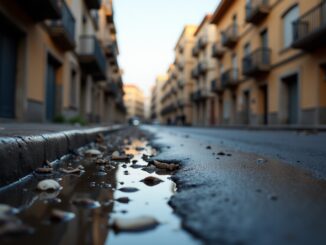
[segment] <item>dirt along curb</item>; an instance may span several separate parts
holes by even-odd
[[[20,180],[31,173],[38,167],[42,166],[47,161],[54,161],[72,152],[78,148],[83,146],[95,140],[97,135],[101,133],[105,135],[109,133],[120,130],[125,127],[117,124],[116,126],[104,127],[98,127],[74,130],[65,130],[57,132],[45,133],[21,136],[3,137],[0,136],[0,188]]]

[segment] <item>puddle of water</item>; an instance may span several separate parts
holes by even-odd
[[[63,188],[59,191],[50,194],[37,192],[35,189],[40,178],[34,177],[24,183],[14,186],[7,190],[0,192],[0,202],[20,209],[22,211],[17,216],[24,223],[34,228],[34,233],[30,235],[7,237],[0,237],[0,244],[46,244],[50,241],[54,244],[93,244],[97,245],[108,244],[181,244],[199,244],[187,233],[181,229],[180,221],[167,203],[175,191],[175,183],[170,180],[168,175],[149,174],[139,168],[132,168],[132,163],[118,163],[114,169],[112,165],[104,167],[96,166],[93,160],[76,157],[72,159],[67,159],[59,166],[55,167],[55,174],[51,179],[57,179]],[[116,218],[134,218],[142,215],[151,216],[157,219],[161,224],[155,229],[147,232],[131,233],[114,233],[110,228],[109,224]],[[125,148],[127,154],[134,154],[133,160],[138,160],[137,165],[148,165],[142,158],[143,154],[152,155],[156,151],[148,146],[146,141],[135,140]],[[54,209],[75,213],[75,218],[68,222],[50,223],[50,214]],[[75,167],[81,164],[85,167],[85,172],[80,175],[64,175],[58,171],[60,167],[66,167],[71,164]],[[87,198],[99,202],[102,206],[90,209],[74,205],[72,200]],[[155,186],[150,187],[139,181],[148,176],[154,176],[165,181]],[[118,190],[123,187],[134,187],[140,190],[133,193],[126,193]],[[120,197],[128,197],[132,200],[127,204],[113,201]],[[107,174],[97,174],[103,172]],[[126,170],[129,174],[125,175]]]

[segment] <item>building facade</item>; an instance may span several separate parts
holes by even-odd
[[[325,74],[326,50],[325,42],[326,30],[325,14],[326,10],[326,1],[271,0],[267,1],[259,0],[246,1],[242,0],[235,1],[222,1],[214,14],[212,21],[220,32],[217,36],[217,45],[221,44],[225,50],[222,56],[216,57],[219,61],[219,67],[217,95],[223,105],[222,122],[227,124],[272,125],[316,125],[325,124],[326,89]]]
[[[162,104],[161,101],[163,96],[163,92],[162,90],[163,86],[166,82],[168,80],[168,76],[165,74],[163,75],[161,75],[157,76],[155,83],[151,90],[151,96],[150,113],[150,117],[151,121],[156,122],[162,124],[164,124],[163,119],[161,113],[162,108]]]
[[[167,74],[167,79],[162,86],[161,111],[162,123],[178,125],[193,125],[193,107],[190,95],[193,90],[194,84],[194,80],[191,72],[195,64],[195,60],[192,55],[192,50],[195,44],[195,39],[194,34],[198,26],[190,25],[186,25],[175,47],[175,58],[174,63],[170,65]]]
[[[191,71],[187,70],[184,75],[185,83],[193,84],[192,89],[187,90],[185,97],[191,97],[192,117],[190,125],[212,126],[225,125],[268,125],[317,126],[326,124],[326,0],[320,0],[238,0],[232,1],[222,0],[212,15],[206,15],[192,36],[194,43],[192,50],[193,63]],[[175,85],[180,75],[179,62],[180,53],[176,52],[175,64],[169,68],[168,79],[162,88],[163,95],[161,101],[164,123],[178,124],[179,113],[178,100],[178,89],[174,92]],[[176,69],[178,73],[174,75]]]
[[[145,97],[143,91],[135,85],[131,84],[125,84],[124,87],[125,94],[124,97],[124,102],[126,106],[127,110],[127,114],[128,118],[136,117],[142,120],[146,119],[145,118]]]
[[[101,113],[108,106],[105,101],[104,91],[111,75],[107,73],[109,68],[105,53],[102,36],[98,34],[103,25],[108,26],[113,20],[107,18],[108,22],[100,23],[100,13],[105,8],[112,9],[112,1],[70,0],[37,0],[29,1],[17,0],[11,1],[5,0],[0,2],[0,48],[1,52],[0,63],[0,118],[12,120],[32,122],[49,122],[80,117],[89,122],[108,122]]]

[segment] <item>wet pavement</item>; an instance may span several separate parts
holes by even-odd
[[[179,162],[183,165],[183,169],[172,176],[178,187],[178,191],[172,198],[170,203],[182,219],[184,227],[207,244],[326,244],[326,181],[315,174],[302,168],[297,165],[282,161],[278,156],[293,157],[297,145],[297,159],[306,154],[306,160],[315,158],[303,150],[303,145],[310,141],[309,149],[313,152],[317,152],[316,161],[325,163],[325,147],[319,146],[314,150],[314,144],[325,141],[324,134],[319,135],[316,141],[308,135],[300,141],[301,134],[291,139],[286,139],[286,132],[284,141],[272,146],[276,136],[269,138],[262,132],[259,141],[261,146],[252,144],[242,147],[246,141],[251,142],[255,140],[244,136],[260,134],[256,132],[228,132],[209,130],[201,134],[201,129],[156,127],[143,127],[156,135],[154,145],[160,148],[160,153],[156,158]],[[286,142],[292,141],[292,145],[286,147]],[[286,149],[290,149],[290,153],[287,156]],[[237,138],[242,138],[242,141],[237,142]],[[284,150],[279,148],[284,143]],[[252,150],[259,149],[257,154]],[[298,141],[296,145],[294,138]]]
[[[8,188],[0,190],[0,244],[132,244],[200,244],[197,240],[181,228],[181,222],[167,203],[176,192],[176,185],[171,179],[172,171],[161,169],[149,163],[151,156],[154,157],[157,153],[156,149],[152,148],[147,139],[146,135],[135,129],[129,129],[122,132],[111,134],[104,142],[101,135],[98,142],[81,149],[73,156],[68,156],[55,163],[52,167],[46,165],[24,181]],[[41,191],[36,189],[55,188],[51,191]],[[16,208],[13,210],[6,210],[8,206]],[[52,181],[42,181],[47,179]]]

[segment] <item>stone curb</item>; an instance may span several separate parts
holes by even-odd
[[[106,127],[97,127],[88,129],[70,130],[58,132],[27,136],[4,137],[0,137],[0,188],[19,180],[33,172],[33,170],[42,165],[47,160],[51,162],[56,160],[78,148],[83,146],[95,140],[98,133],[106,134],[120,130],[125,126],[116,125],[118,126]]]

